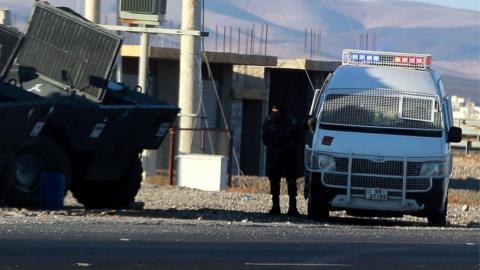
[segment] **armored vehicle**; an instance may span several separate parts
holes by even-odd
[[[350,215],[399,216],[409,214],[428,218],[429,225],[446,225],[449,177],[452,167],[451,151],[449,143],[461,141],[461,129],[454,127],[450,100],[446,95],[441,77],[430,67],[431,55],[357,50],[344,50],[342,58],[343,63],[327,80],[323,88],[316,91],[310,112],[310,129],[313,133],[313,141],[305,147],[305,159],[308,205],[308,216],[313,219],[326,219],[330,210],[346,210]]]
[[[10,187],[12,184],[12,175],[16,175],[18,190],[24,190],[24,181],[28,176],[29,172],[23,169],[25,165],[30,160],[28,155],[21,155],[19,149],[27,147],[32,141],[36,139],[41,131],[50,112],[53,108],[53,104],[48,101],[22,90],[16,86],[14,81],[8,82],[5,80],[14,58],[23,41],[23,35],[15,29],[0,24],[0,150],[0,172],[3,176],[0,183],[0,201],[4,201],[9,194]],[[19,154],[18,158],[14,158]]]
[[[111,33],[85,19],[68,8],[57,8],[44,3],[36,3],[14,64],[4,81],[10,82],[8,88],[14,88],[13,102],[23,99],[30,101],[43,102],[52,105],[48,110],[41,129],[37,132],[35,139],[26,141],[15,151],[12,160],[27,160],[21,167],[10,164],[4,171],[4,179],[8,179],[9,187],[3,189],[7,203],[34,205],[39,201],[39,179],[42,172],[51,171],[64,174],[66,191],[70,189],[78,201],[88,208],[123,208],[133,201],[138,191],[142,177],[140,154],[144,149],[157,149],[161,143],[179,111],[177,107],[140,93],[121,84],[109,81],[122,43],[122,37]],[[18,171],[9,175],[9,171]],[[17,172],[22,169],[25,173]]]

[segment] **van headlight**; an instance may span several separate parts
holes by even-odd
[[[327,155],[317,154],[312,154],[311,163],[310,162],[311,168],[312,170],[329,171],[335,171],[336,167],[335,160],[333,157]]]
[[[439,176],[443,176],[447,175],[447,163],[445,162],[425,162],[424,164],[423,162],[420,172],[420,176],[425,176],[432,177]]]

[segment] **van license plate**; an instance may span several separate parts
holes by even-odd
[[[386,189],[372,188],[366,188],[366,190],[365,195],[367,200],[387,200],[388,198],[388,192]]]

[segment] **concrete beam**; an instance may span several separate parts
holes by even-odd
[[[290,69],[295,69],[300,70],[305,69],[311,71],[315,71],[334,72],[337,67],[341,65],[341,61],[323,61],[304,59],[278,59],[277,65],[271,68]]]
[[[277,64],[277,57],[271,56],[253,55],[249,55],[230,53],[206,52],[209,62],[214,63],[222,63],[238,65],[264,66],[269,66]]]
[[[202,36],[206,36],[207,34],[200,31],[192,30],[171,29],[163,28],[154,28],[140,27],[136,27],[116,25],[110,25],[102,24],[98,26],[100,26],[109,30],[114,31],[133,32],[142,33],[157,34],[180,35]]]
[[[268,98],[268,93],[267,89],[233,89],[232,92],[232,98],[236,99],[257,100],[262,101],[266,101]]]
[[[206,54],[210,63],[221,64],[243,65],[262,66],[277,66],[277,57],[272,56],[252,55],[247,55],[231,53],[213,52],[206,52]],[[150,59],[161,59],[176,60],[180,59],[180,50],[173,48],[166,48],[152,47],[150,50]],[[134,45],[123,45],[122,50],[122,55],[125,57],[138,57],[140,51],[138,46]],[[205,62],[205,59],[202,60]]]

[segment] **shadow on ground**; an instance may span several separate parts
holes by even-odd
[[[297,217],[290,217],[285,214],[277,215],[271,215],[267,213],[244,212],[244,211],[207,208],[195,209],[143,209],[139,210],[123,209],[116,210],[110,209],[105,209],[89,210],[79,206],[67,206],[61,210],[53,211],[48,211],[37,209],[21,209],[4,207],[4,212],[9,212],[9,209],[26,217],[46,216],[50,215],[67,216],[98,217],[125,217],[154,219],[163,219],[201,221],[250,223],[254,223],[267,226],[271,224],[280,223],[287,223],[299,225],[314,226],[331,226],[338,225],[351,226],[411,227],[428,227],[426,219],[413,221],[399,218],[364,217],[338,216],[339,212],[331,212],[331,217],[325,221],[313,221],[308,219],[306,215],[301,215]],[[453,224],[446,225],[447,227],[456,228],[480,228],[480,222],[471,222],[467,225]]]
[[[479,192],[480,190],[480,179],[475,178],[471,177],[466,178],[468,179],[450,179],[449,186],[450,188],[455,189],[459,189],[470,190]]]
[[[204,209],[192,210],[167,209],[165,210],[152,210],[148,209],[141,211],[123,210],[117,211],[116,215],[132,217],[155,218],[177,219],[192,220],[222,221],[227,222],[250,222],[268,224],[268,223],[289,222],[293,224],[317,225],[346,225],[369,226],[385,226],[390,227],[399,226],[412,227],[410,226],[421,227],[427,227],[426,218],[425,222],[411,221],[406,221],[401,219],[385,218],[368,218],[346,217],[339,217],[333,216],[325,222],[317,222],[310,220],[304,215],[297,217],[290,217],[284,214],[280,215],[271,215],[267,213],[257,213],[238,211],[232,211],[220,209],[202,208]]]

